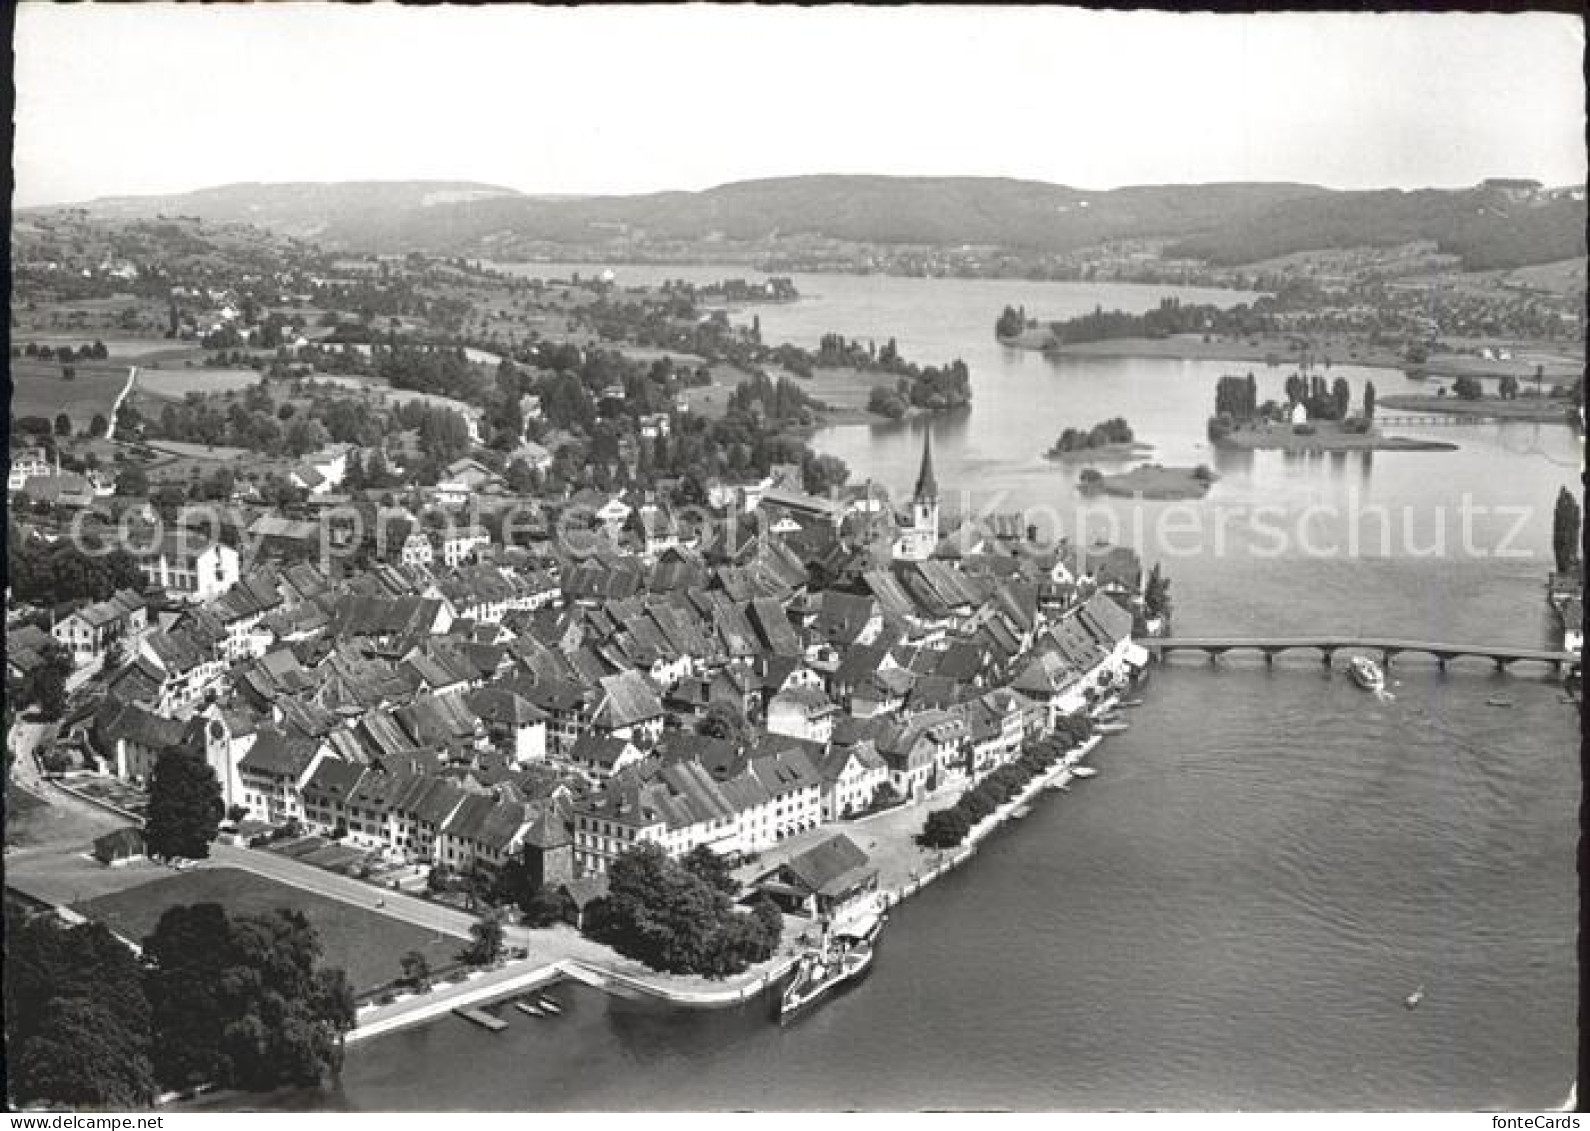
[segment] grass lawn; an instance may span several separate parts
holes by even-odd
[[[13,384],[11,417],[40,416],[53,421],[58,413],[65,412],[70,418],[74,432],[86,429],[95,414],[103,414],[108,420],[116,398],[127,382],[127,368],[104,363],[74,362],[75,377],[72,381],[63,380],[61,363],[43,363],[27,359],[10,359]]]
[[[150,933],[167,907],[204,902],[220,903],[232,914],[263,912],[286,906],[303,912],[318,931],[327,963],[344,968],[357,992],[367,991],[401,976],[400,958],[411,949],[423,953],[434,971],[454,963],[461,941],[345,903],[296,889],[250,872],[230,868],[202,867],[186,873],[169,874],[144,885],[77,905],[77,911],[102,921],[123,936],[138,941]]]
[[[248,369],[194,366],[170,366],[159,368],[140,367],[137,387],[139,392],[153,398],[177,401],[183,400],[188,392],[213,393],[242,390],[258,384],[261,376],[256,370]]]

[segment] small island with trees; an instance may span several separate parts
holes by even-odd
[[[1117,417],[1095,424],[1091,429],[1066,428],[1045,454],[1046,459],[1060,461],[1086,457],[1092,459],[1114,456],[1129,458],[1152,450],[1152,446],[1137,441],[1129,424],[1124,418]]]
[[[1082,470],[1077,486],[1084,494],[1161,501],[1202,499],[1219,477],[1207,466],[1200,464],[1195,467],[1167,466],[1150,463],[1124,472],[1107,475],[1092,467]]]
[[[1299,371],[1286,378],[1286,404],[1269,399],[1259,404],[1254,374],[1223,376],[1217,384],[1215,412],[1207,421],[1207,436],[1213,444],[1242,449],[1324,452],[1378,450],[1413,451],[1456,451],[1455,444],[1384,435],[1375,429],[1376,393],[1373,382],[1366,382],[1359,411],[1354,412],[1350,383],[1340,375],[1328,384],[1321,374]]]

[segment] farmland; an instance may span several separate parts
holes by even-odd
[[[75,907],[79,912],[101,921],[123,937],[136,941],[150,933],[167,907],[204,902],[220,903],[231,914],[261,913],[284,907],[303,912],[318,932],[327,964],[344,968],[357,993],[383,985],[399,976],[402,955],[414,949],[424,954],[433,970],[452,965],[460,940],[377,914],[368,910],[288,886],[250,872],[224,867],[206,867],[163,877],[122,892],[93,899]]]
[[[61,412],[67,413],[75,433],[85,430],[96,413],[110,417],[117,397],[127,383],[128,371],[127,367],[89,362],[73,363],[74,379],[63,379],[63,365],[53,362],[46,363],[25,359],[12,359],[10,364],[13,383],[11,417],[38,416],[53,420]]]

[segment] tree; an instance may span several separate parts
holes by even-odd
[[[1377,396],[1374,384],[1370,381],[1366,383],[1363,395],[1363,416],[1366,421],[1373,421],[1374,417]]]
[[[106,417],[101,413],[97,413],[92,417],[89,429],[90,436],[98,438],[104,436],[108,430],[109,423]]]
[[[918,841],[927,847],[940,848],[955,847],[962,843],[970,831],[971,823],[966,814],[959,805],[932,811],[926,820]],[[966,798],[971,798],[975,794],[969,793]]]
[[[145,832],[150,857],[205,859],[225,812],[220,785],[212,768],[199,754],[185,749],[175,749],[162,752],[151,775]]]
[[[321,966],[321,945],[317,934],[303,913],[286,909],[232,918],[217,904],[169,907],[141,948],[147,965],[145,987],[153,1010],[156,1075],[162,1085],[178,1089],[202,1081],[259,1091],[285,1086],[314,1086],[341,1067],[343,1035],[353,1027],[355,1017],[353,991],[342,969]]]
[[[56,1107],[130,1109],[150,1106],[156,1091],[151,1059],[151,1018],[136,956],[99,922],[67,927],[52,915],[29,915],[7,902],[6,917],[5,1025],[10,1098],[19,1105],[45,1104]]]
[[[682,857],[679,861],[688,871],[711,887],[732,898],[738,894],[741,887],[724,858],[705,844],[700,844]]]
[[[416,950],[411,950],[403,955],[401,960],[402,980],[419,991],[429,988],[431,973],[429,963],[424,954]]]
[[[1557,573],[1568,573],[1578,557],[1581,519],[1581,509],[1577,498],[1565,487],[1560,489],[1556,500],[1553,519],[1553,546]]]
[[[54,432],[56,436],[63,437],[71,436],[72,426],[70,418],[67,413],[61,412],[54,418]]]
[[[146,497],[149,492],[149,479],[142,465],[136,464],[129,464],[120,471],[116,479],[114,488],[116,495],[136,497]]]
[[[751,730],[742,711],[732,703],[720,700],[710,703],[697,726],[697,734],[730,742],[738,748],[744,746],[751,736]]]
[[[1452,388],[1455,395],[1461,399],[1470,400],[1477,400],[1482,397],[1483,391],[1479,381],[1475,377],[1461,376],[1454,381]]]
[[[1171,612],[1171,599],[1169,593],[1170,581],[1162,575],[1160,565],[1156,562],[1151,569],[1144,590],[1144,612],[1150,619],[1161,618],[1168,618]]]
[[[1335,411],[1334,418],[1338,420],[1345,419],[1349,412],[1351,396],[1349,384],[1345,378],[1338,377],[1333,381],[1332,392],[1332,399]]]
[[[499,909],[491,908],[471,926],[472,943],[462,955],[465,961],[478,966],[486,966],[495,963],[502,952],[504,937],[504,913]]]

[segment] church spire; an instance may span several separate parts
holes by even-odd
[[[924,444],[922,460],[915,490],[915,501],[936,501],[938,497],[938,490],[933,467],[931,441],[931,429],[924,429]]]

